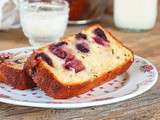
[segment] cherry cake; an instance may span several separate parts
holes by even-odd
[[[134,56],[132,51],[126,47],[114,37],[111,33],[104,29],[99,25],[94,25],[84,30],[77,34],[70,36],[59,42],[50,44],[37,50],[34,50],[32,54],[28,59],[25,65],[25,69],[29,76],[31,76],[34,81],[41,90],[45,92],[48,96],[59,99],[64,99],[73,97],[84,93],[108,81],[125,72],[130,66],[134,60]]]
[[[31,78],[31,77],[26,74],[23,68],[25,63],[27,59],[26,54],[25,55],[23,54],[17,54],[4,53],[0,54],[0,82],[4,83],[14,88],[15,89],[24,90],[32,88],[36,86],[36,85]]]

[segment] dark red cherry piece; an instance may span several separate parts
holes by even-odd
[[[83,33],[79,33],[75,35],[76,39],[87,39],[87,35]]]
[[[98,36],[104,40],[109,42],[103,30],[99,28],[98,28],[94,30],[94,33]]]
[[[88,43],[84,42],[80,42],[82,43],[77,43],[76,46],[76,48],[80,51],[84,53],[88,53],[90,50],[89,51],[89,47]]]

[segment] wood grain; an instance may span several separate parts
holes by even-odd
[[[58,110],[44,109],[28,107],[23,107],[19,106],[0,103],[0,120],[160,120],[160,81],[159,80],[155,86],[152,89],[145,93],[139,96],[126,101],[114,104],[103,106],[87,108],[83,109],[65,110]],[[156,65],[160,74],[160,21],[158,21],[154,29],[150,31],[138,33],[125,32],[119,31],[113,27],[112,19],[111,17],[107,17],[101,21],[102,25],[109,28],[112,32],[128,46],[137,54],[149,60]],[[11,30],[4,32],[0,32],[0,50],[25,46],[29,46],[28,40],[24,36],[22,30]],[[78,32],[78,31],[86,26],[70,26],[65,34],[67,35]]]

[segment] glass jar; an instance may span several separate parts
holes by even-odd
[[[105,10],[106,6],[106,0],[67,0],[65,1],[69,1],[68,2],[70,6],[70,16],[69,21],[70,19],[69,23],[72,24],[85,24],[99,20],[103,14]]]
[[[157,0],[114,0],[114,22],[116,27],[122,29],[132,31],[143,31],[152,29],[155,25],[157,16]]]

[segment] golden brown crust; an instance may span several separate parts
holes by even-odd
[[[132,54],[132,57],[127,61],[125,63],[109,72],[106,73],[101,76],[98,77],[93,80],[88,80],[85,82],[81,84],[65,85],[59,82],[55,74],[54,76],[53,74],[48,68],[44,62],[35,60],[35,57],[36,53],[34,53],[29,57],[25,66],[25,69],[28,74],[32,77],[34,81],[40,88],[42,90],[49,96],[54,98],[61,99],[69,98],[75,96],[82,94],[88,91],[93,88],[98,86],[114,78],[118,75],[122,74],[124,72],[129,68],[133,61],[134,57],[133,52],[130,50]],[[127,47],[126,47],[115,38],[113,37],[111,33],[109,33],[114,39],[124,47],[129,50]],[[100,25],[96,25],[92,27],[91,28],[91,29],[98,26]],[[36,70],[33,75],[33,67],[35,71]],[[88,29],[84,30],[87,31],[88,31]],[[64,39],[67,40],[67,39],[68,38]],[[32,71],[32,75],[31,73]]]
[[[32,88],[36,86],[32,79],[25,73],[25,71],[12,67],[6,63],[1,63],[0,66],[0,82],[1,82],[13,87],[13,88],[23,90]]]

